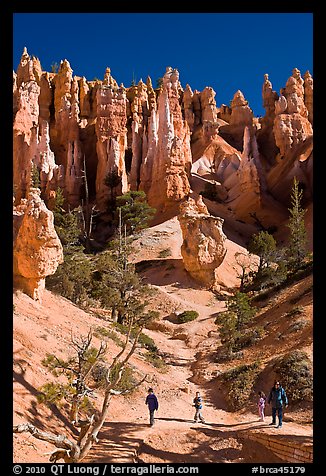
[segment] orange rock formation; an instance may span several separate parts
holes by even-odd
[[[215,187],[216,199],[237,219],[267,227],[275,225],[283,226],[288,218],[289,201],[294,175],[298,178],[304,194],[304,206],[309,207],[312,202],[313,118],[313,78],[307,71],[303,78],[296,67],[279,94],[274,91],[268,74],[265,74],[262,89],[262,99],[266,114],[261,118],[255,118],[242,92],[236,91],[229,107],[225,105],[216,106],[216,92],[209,85],[201,92],[192,90],[189,84],[183,90],[177,69],[167,68],[160,86],[154,89],[150,78],[129,87],[119,86],[107,67],[103,80],[88,81],[83,77],[74,76],[68,60],[63,60],[57,73],[43,72],[39,60],[29,56],[25,47],[19,66],[13,77],[14,134],[13,138],[14,186],[16,204],[27,197],[32,186],[32,169],[37,167],[40,178],[41,197],[48,206],[59,186],[63,189],[67,204],[72,208],[81,204],[85,196],[85,182],[86,178],[91,201],[101,212],[107,212],[111,198],[130,190],[145,190],[150,205],[157,210],[156,221],[170,213],[176,214],[180,205],[192,193],[199,194],[210,186]],[[119,181],[110,187],[104,180],[110,173],[116,173]],[[213,213],[212,201],[205,198],[208,209]],[[273,214],[267,212],[273,208]]]
[[[31,189],[28,199],[23,199],[21,203],[16,207],[14,207],[14,236],[13,263],[14,285],[36,300],[41,300],[43,290],[45,286],[45,277],[49,275],[54,274],[58,266],[63,260],[63,251],[61,243],[54,228],[52,212],[47,209],[43,201],[40,197],[38,189]]]
[[[183,238],[183,243],[181,247],[181,252],[185,268],[191,275],[195,279],[205,285],[209,288],[213,288],[216,283],[216,271],[223,261],[226,254],[226,250],[225,243],[226,237],[222,229],[223,219],[216,217],[210,215],[206,206],[203,202],[201,196],[196,200],[190,197],[186,201],[181,204],[178,218],[182,232]]]

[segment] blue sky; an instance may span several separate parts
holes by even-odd
[[[40,59],[43,70],[50,71],[52,63],[67,59],[75,74],[91,81],[95,77],[102,79],[107,66],[111,68],[111,75],[119,82],[129,87],[133,79],[137,82],[150,76],[155,87],[158,78],[163,76],[167,66],[178,68],[182,88],[188,83],[192,89],[202,91],[207,85],[215,89],[217,106],[230,103],[235,92],[240,88],[256,116],[264,114],[261,92],[265,73],[269,74],[274,90],[279,92],[296,66],[303,75],[308,69],[313,76],[313,13],[15,13],[13,19],[13,69],[16,71],[24,47]]]

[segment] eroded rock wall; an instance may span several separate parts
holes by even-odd
[[[68,60],[62,60],[58,72],[44,72],[37,58],[30,57],[25,49],[13,78],[14,112],[14,184],[16,203],[27,196],[32,183],[33,166],[38,168],[40,179],[41,196],[47,204],[59,186],[63,189],[67,204],[72,208],[80,204],[85,197],[85,181],[87,177],[92,202],[103,212],[109,211],[111,199],[129,190],[144,190],[151,206],[161,212],[174,207],[188,196],[194,186],[198,193],[205,188],[208,179],[219,188],[218,200],[227,205],[239,219],[250,220],[253,212],[260,213],[275,200],[287,212],[289,193],[294,176],[298,177],[304,188],[305,200],[309,202],[312,196],[313,77],[307,71],[302,79],[299,69],[294,69],[284,88],[278,93],[274,91],[269,75],[265,74],[262,89],[262,99],[266,114],[261,118],[256,118],[242,92],[236,91],[230,105],[216,106],[216,92],[208,86],[201,91],[193,90],[188,84],[183,90],[177,69],[167,68],[159,87],[154,88],[150,78],[128,87],[118,84],[107,67],[103,80],[88,81],[83,77],[75,76]],[[112,173],[117,175],[117,183],[112,184],[106,179]]]

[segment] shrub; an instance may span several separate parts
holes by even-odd
[[[234,368],[228,371],[223,374],[223,380],[227,383],[228,387],[227,397],[227,401],[229,405],[232,410],[238,410],[244,407],[250,398],[251,392],[259,370],[259,364],[257,361],[253,363],[248,365],[242,365]]]
[[[200,196],[201,195],[205,198],[211,201],[220,202],[222,201],[219,196],[218,192],[217,191],[216,185],[210,182],[206,182],[205,185],[204,190],[200,192]]]
[[[123,347],[124,345],[124,343],[115,332],[107,329],[103,327],[98,326],[96,329],[95,335],[106,337],[114,341],[118,346]]]
[[[161,371],[162,372],[166,372],[167,370],[167,365],[163,359],[159,356],[157,352],[148,351],[145,355],[145,359],[155,367]]]
[[[139,343],[144,347],[151,352],[157,352],[158,350],[158,349],[153,339],[147,335],[143,333],[141,333],[139,337]]]
[[[254,344],[264,336],[264,329],[261,327],[257,327],[257,328],[246,330],[240,333],[239,332],[236,338],[235,337],[232,346],[232,352],[236,352],[246,347],[248,347]]]
[[[192,321],[198,318],[199,314],[197,311],[193,310],[188,310],[190,311],[185,311],[178,315],[177,318],[177,322],[181,324],[182,323],[184,323]]]
[[[285,355],[276,361],[273,368],[278,375],[283,387],[285,388],[289,400],[295,403],[305,400],[308,401],[313,401],[313,384],[312,365],[307,354],[303,351],[295,350]]]
[[[307,321],[304,319],[298,319],[295,321],[289,326],[288,331],[291,332],[296,332],[302,329],[307,325]]]
[[[290,317],[302,314],[304,311],[304,307],[302,306],[298,306],[296,307],[295,307],[291,310],[287,312],[286,316],[289,317]]]
[[[147,335],[143,333],[141,333],[138,340],[139,344],[143,347],[150,351],[155,352],[158,350],[153,339]],[[127,334],[128,330],[128,326],[123,324],[117,323],[113,324],[116,329],[123,334]],[[131,331],[130,338],[134,339],[137,333],[137,328],[133,328]]]
[[[64,262],[58,266],[55,274],[51,275],[46,278],[46,285],[48,289],[70,300],[81,307],[87,307],[92,301],[89,290],[90,290],[92,282],[92,267],[91,262],[85,254],[84,254],[79,250],[75,252],[66,252]]]
[[[218,349],[215,356],[215,362],[222,362],[231,361],[236,359],[240,359],[244,356],[242,351],[234,352],[229,348],[224,346],[222,346],[218,348]]]
[[[172,255],[171,249],[169,247],[168,249],[164,249],[160,251],[158,257],[160,258],[164,258],[168,257]]]

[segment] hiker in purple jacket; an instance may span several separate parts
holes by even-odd
[[[158,410],[158,401],[156,396],[152,388],[149,388],[148,390],[148,394],[145,401],[145,404],[147,404],[149,409],[150,422],[150,426],[153,426],[154,424],[154,411],[157,410]]]

